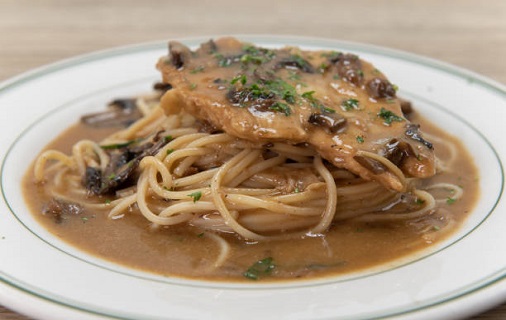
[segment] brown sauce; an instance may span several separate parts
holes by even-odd
[[[335,223],[323,237],[308,237],[296,240],[249,243],[230,235],[225,237],[231,245],[230,256],[222,267],[214,270],[212,266],[219,252],[217,244],[206,233],[190,227],[175,226],[153,230],[147,220],[139,214],[132,212],[117,220],[108,219],[105,212],[87,212],[67,218],[57,224],[51,216],[41,214],[43,207],[50,199],[44,190],[44,186],[33,184],[33,167],[27,172],[23,184],[25,198],[36,219],[58,238],[92,255],[129,267],[163,275],[212,280],[239,280],[250,281],[242,275],[253,263],[270,256],[276,266],[271,275],[261,281],[340,275],[390,263],[403,258],[412,257],[422,250],[451,236],[472,209],[478,197],[477,171],[470,156],[458,140],[423,120],[414,118],[413,122],[420,123],[424,131],[448,141],[452,141],[457,147],[458,155],[451,172],[435,176],[431,181],[443,181],[457,184],[464,189],[464,197],[452,203],[443,203],[440,210],[446,214],[413,221],[394,223],[368,223],[349,221]],[[109,134],[110,130],[98,130],[77,124],[67,130],[46,147],[69,153],[72,145],[82,138],[99,140]],[[444,146],[435,143],[435,151],[442,160],[450,156]]]

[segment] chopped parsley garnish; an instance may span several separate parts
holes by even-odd
[[[317,107],[317,99],[312,95],[316,92],[314,91],[308,91],[301,94],[301,97],[307,100],[313,107]]]
[[[287,115],[291,114],[291,110],[287,104],[294,104],[296,101],[297,92],[296,94],[296,88],[281,79],[259,81],[248,86],[245,86],[247,79],[241,75],[232,79],[233,85],[239,82],[243,85],[237,92],[239,106],[245,106],[245,103],[252,102],[260,99],[264,100],[277,98],[284,101],[278,101],[271,105],[270,110],[279,111],[284,113]]]
[[[257,64],[261,64],[267,61],[267,58],[260,56],[256,56],[248,54],[244,54],[240,59],[241,62],[246,64],[249,63]]]
[[[197,88],[197,84],[195,83],[191,83],[190,86],[190,90],[193,90]]]
[[[455,203],[457,199],[449,197],[446,199],[446,203],[449,205],[453,204]]]
[[[173,139],[172,135],[168,135],[164,137],[165,142],[169,142],[169,141],[173,140]]]
[[[288,116],[291,114],[291,108],[285,103],[277,101],[278,102],[274,102],[269,108],[269,109],[277,112],[281,112]]]
[[[175,151],[174,149],[167,149],[166,154],[168,155]]]
[[[235,77],[231,80],[230,84],[237,84],[235,83],[239,82],[243,85],[245,85],[247,83],[247,79],[246,75],[242,74],[244,75],[239,75]]]
[[[384,108],[381,108],[380,112],[378,114],[379,117],[383,119],[385,124],[388,125],[395,121],[400,122],[405,120],[403,118],[388,110]]]
[[[326,52],[322,53],[321,56],[324,57],[328,58],[330,60],[334,60],[338,58],[343,53],[336,51],[332,50],[334,51]]]
[[[309,102],[311,106],[315,108],[319,108],[322,112],[327,113],[335,113],[335,110],[325,106],[316,98],[312,95],[316,92],[314,91],[308,91],[301,94],[301,97],[305,99]]]
[[[275,52],[271,50],[264,48],[260,48],[253,45],[246,45],[243,47],[243,51],[252,56],[262,56],[269,60],[270,60],[275,57]]]
[[[365,140],[364,140],[363,136],[356,136],[356,141],[359,143],[364,143]]]
[[[296,71],[290,70],[289,73],[288,79],[291,80],[295,81],[299,81],[301,78],[300,74]]]
[[[270,81],[265,81],[265,84],[266,88],[272,92],[277,96],[284,100],[288,103],[293,104],[295,103],[295,98],[297,94],[295,89],[294,87],[283,80],[279,78],[279,79],[274,80]]]
[[[249,279],[254,280],[258,280],[262,277],[271,274],[271,273],[275,268],[275,264],[273,263],[273,259],[272,257],[268,257],[263,259],[256,262],[248,268],[248,270],[243,273],[243,276]]]
[[[194,69],[189,72],[192,74],[194,74],[199,73],[204,71],[205,67],[201,65],[194,68]]]
[[[218,66],[221,67],[227,67],[231,65],[234,59],[231,57],[226,57],[221,54],[215,52],[214,57],[218,59]]]
[[[359,102],[357,99],[349,98],[351,99],[344,100],[341,104],[342,109],[345,111],[349,111],[360,108],[359,107]]]
[[[190,194],[187,195],[192,198],[194,203],[201,199],[202,195],[202,192],[201,191],[198,191],[194,192]]]
[[[320,73],[324,73],[328,68],[329,66],[328,64],[323,62],[323,63],[320,64],[319,69]]]
[[[291,55],[289,59],[295,63],[298,67],[299,68],[303,70],[312,69],[312,66],[303,58],[299,55],[297,54],[293,54],[295,55]]]

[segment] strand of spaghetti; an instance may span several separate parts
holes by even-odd
[[[218,170],[218,168],[212,168],[214,169],[209,169],[195,174],[184,177],[178,178],[173,180],[173,186],[177,188],[189,186],[201,183],[204,184],[209,185],[209,183],[207,183]]]
[[[219,247],[220,252],[213,265],[214,268],[218,268],[221,267],[226,260],[229,254],[230,250],[230,246],[227,241],[226,241],[221,237],[211,232],[209,232],[204,235],[209,237],[217,243]]]
[[[65,166],[58,171],[56,173],[53,177],[53,182],[57,189],[65,189],[66,187],[67,178],[69,175],[69,168]]]
[[[49,160],[55,160],[60,162],[73,169],[74,169],[76,165],[72,157],[70,157],[59,151],[49,150],[42,153],[37,159],[34,166],[34,172],[35,182],[39,183],[44,180],[44,171],[46,164]]]
[[[109,211],[108,216],[108,218],[113,219],[122,215],[124,211],[125,211],[135,203],[137,198],[137,194],[133,194],[125,198],[121,198],[119,202],[117,203],[113,203],[109,204],[114,207]]]
[[[188,156],[181,160],[179,163],[172,171],[175,176],[178,177],[184,176],[189,169],[191,168],[194,163],[199,157],[194,155],[195,156]],[[203,156],[210,153],[209,149],[205,148],[201,148],[201,149],[203,153],[198,155]],[[184,150],[188,150],[186,147]]]
[[[145,218],[157,225],[172,225],[181,223],[189,220],[193,217],[191,213],[182,213],[175,216],[167,217],[161,217],[154,213],[150,210],[147,204],[146,199],[148,188],[149,183],[147,177],[145,177],[145,173],[142,173],[138,180],[137,187],[138,191],[136,195],[136,202],[139,209]]]
[[[206,230],[219,232],[232,233],[235,231],[225,224],[223,217],[219,213],[215,211],[210,214],[196,215],[190,222],[192,225]],[[239,214],[237,211],[231,210],[230,212],[233,217],[237,218]]]
[[[159,107],[159,103],[160,93],[156,92],[157,93],[150,94],[146,94],[137,98],[136,103],[138,109],[142,114],[144,118],[146,116],[153,112],[154,109]]]
[[[236,177],[247,168],[250,164],[259,159],[260,156],[262,151],[260,150],[256,150],[246,149],[244,150],[249,150],[249,153],[243,158],[234,166],[230,168],[226,171],[224,176],[223,179],[223,183],[227,185],[227,187],[230,182],[230,181]],[[236,187],[234,186],[232,185],[232,187]],[[218,174],[220,173],[219,171]]]
[[[343,220],[358,217],[365,214],[376,212],[380,212],[387,206],[396,202],[391,199],[398,199],[398,196],[392,196],[387,194],[383,194],[383,195],[375,197],[371,197],[350,205],[351,200],[344,204],[338,203],[334,220]]]
[[[317,182],[319,183],[314,183],[309,186],[303,191],[282,195],[272,197],[272,200],[287,204],[292,203],[303,202],[310,201],[316,199],[322,199],[322,192],[326,185],[322,182]]]
[[[109,157],[105,151],[95,142],[90,140],[81,140],[75,144],[72,148],[72,154],[77,163],[80,174],[84,175],[86,168],[88,165],[85,160],[85,152],[92,150],[99,160],[98,164],[103,171],[107,165],[109,161]]]
[[[373,213],[365,215],[359,217],[358,220],[369,222],[391,220],[389,221],[415,219],[429,212],[434,208],[436,204],[435,200],[431,194],[425,191],[421,190],[415,190],[414,193],[421,201],[424,205],[421,209],[417,210],[407,213]]]
[[[182,158],[184,158],[192,156],[205,155],[208,151],[209,153],[209,149],[205,148],[183,148],[185,149],[176,150],[169,154],[164,160],[164,165],[170,170],[174,163],[178,160]],[[179,172],[174,174],[181,176],[185,173],[183,172]],[[173,171],[174,172],[175,168]]]
[[[235,139],[231,136],[227,134],[222,133],[220,134],[207,134],[207,135],[203,137],[193,141],[188,144],[187,147],[199,147],[212,144],[218,144],[227,143]]]
[[[108,205],[104,203],[91,203],[83,200],[81,197],[77,198],[71,197],[65,194],[52,190],[51,193],[51,197],[65,202],[74,204],[79,205],[89,210],[101,210],[106,209]]]
[[[255,174],[265,170],[279,165],[286,161],[286,157],[282,156],[278,156],[270,159],[261,161],[261,162],[246,168],[237,176],[233,179],[226,184],[231,187],[235,187],[251,176]]]
[[[171,160],[166,158],[173,153],[168,153],[167,150],[171,150],[176,151],[187,146],[191,142],[200,138],[209,135],[205,133],[200,133],[196,132],[177,137],[171,134],[172,130],[168,130],[167,134],[172,135],[173,139],[167,144],[157,153],[157,157],[164,160],[164,162]]]
[[[369,158],[377,161],[383,165],[389,170],[383,174],[392,173],[398,180],[401,185],[401,190],[406,190],[407,182],[406,184],[406,179],[404,173],[394,164],[391,161],[384,157],[375,153],[370,152],[361,150],[359,150],[356,154],[357,156],[361,156]]]
[[[174,203],[169,206],[164,207],[159,214],[160,217],[168,217],[182,213],[190,213],[194,214],[201,213],[217,212],[217,209],[212,199],[200,199],[199,201],[193,202],[193,200],[189,201],[188,198],[186,201],[182,201]],[[251,209],[251,207],[247,205],[241,204],[230,204],[229,209],[237,211]]]
[[[148,115],[143,117],[135,122],[127,128],[118,132],[118,133],[111,135],[111,139],[121,138],[119,139],[131,140],[135,138],[140,136],[139,132],[141,132],[143,128],[157,121],[166,118],[163,111],[159,106],[158,108],[154,108],[153,112],[149,113]]]
[[[209,193],[209,188],[200,188],[192,189],[181,191],[173,191],[169,189],[165,189],[158,184],[156,180],[156,172],[146,172],[150,175],[149,180],[149,185],[151,189],[155,194],[164,199],[177,200],[194,200],[190,195],[200,193],[202,197]]]
[[[213,178],[211,184],[211,194],[213,198],[213,201],[220,214],[223,218],[226,225],[233,229],[236,233],[240,235],[245,239],[260,240],[264,240],[268,238],[266,237],[251,231],[240,225],[237,221],[231,214],[226,206],[224,201],[220,192],[221,183],[225,175],[225,173],[239,163],[243,158],[247,157],[251,150],[249,149],[245,149],[238,154],[227,162],[221,166],[217,173]]]
[[[309,234],[319,234],[324,231],[328,229],[332,221],[333,221],[336,210],[337,201],[336,186],[333,176],[330,172],[323,164],[320,155],[315,156],[314,161],[315,167],[318,172],[323,178],[327,185],[327,204],[325,210],[322,215],[322,218],[318,224],[310,230]]]
[[[438,189],[442,189],[446,190],[449,194],[449,196],[443,199],[437,199],[436,202],[441,203],[443,202],[447,202],[449,199],[453,200],[457,200],[461,198],[463,194],[463,188],[455,184],[449,183],[437,183],[428,186],[424,189],[429,190]]]
[[[147,156],[142,159],[139,165],[141,170],[145,168],[150,167],[150,172],[152,172],[150,182],[151,187],[153,184],[159,185],[157,178],[158,173],[162,178],[161,185],[166,188],[171,188],[173,181],[172,176],[167,168],[160,160],[153,156]]]
[[[279,189],[269,189],[249,188],[238,188],[222,187],[222,190],[227,194],[243,194],[247,195],[256,196],[270,195],[279,193]]]
[[[250,196],[239,194],[227,194],[227,201],[234,203],[246,205],[246,206],[256,208],[263,208],[273,212],[290,215],[305,216],[316,216],[321,214],[321,211],[313,208],[299,207],[284,204],[274,201],[270,201]]]

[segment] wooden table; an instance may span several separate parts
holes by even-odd
[[[506,79],[506,1],[500,0],[481,2],[471,0],[457,1],[425,0],[421,1],[385,0],[334,1],[330,0],[296,1],[259,0],[244,2],[229,0],[200,1],[194,0],[174,1],[136,0],[103,2],[98,0],[89,1],[25,0],[0,0],[0,81],[35,67],[79,54],[133,43],[193,36],[240,34],[282,34],[328,38],[367,43],[399,49],[427,56],[463,67],[484,75],[504,84]],[[473,319],[506,319],[506,303],[478,316]],[[28,318],[0,306],[0,319],[19,320]]]

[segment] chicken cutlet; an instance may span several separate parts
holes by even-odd
[[[169,43],[169,54],[161,58],[157,66],[163,75],[163,82],[172,88],[165,93],[161,100],[161,105],[166,114],[174,114],[184,110],[209,125],[215,130],[221,130],[233,136],[255,142],[274,142],[279,141],[295,144],[308,144],[330,163],[339,168],[344,168],[364,179],[377,181],[387,188],[396,191],[406,191],[405,177],[427,178],[435,174],[435,158],[432,144],[423,138],[418,125],[410,122],[403,114],[400,101],[396,96],[397,88],[374,66],[353,54],[336,51],[308,51],[293,46],[276,49],[262,48],[227,36],[204,43],[194,51],[176,40]]]

